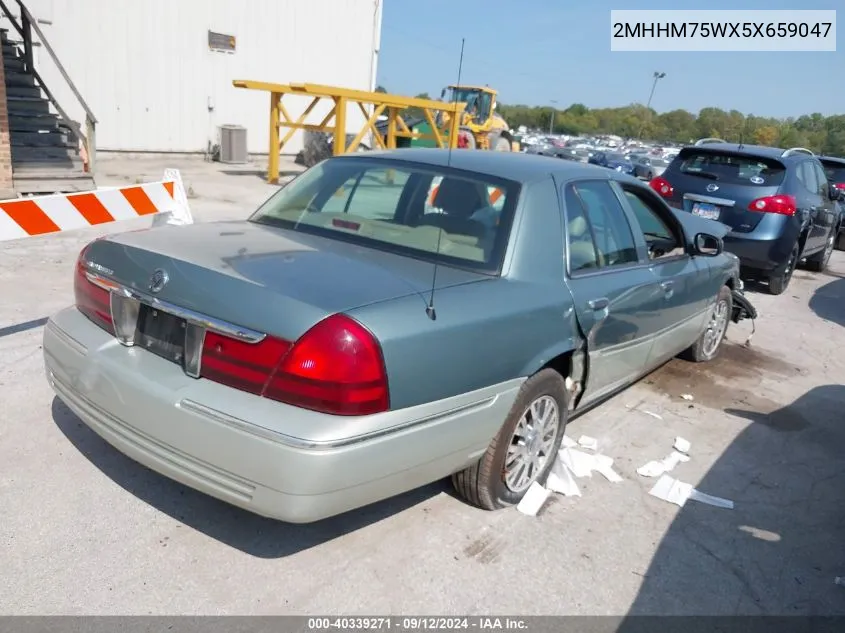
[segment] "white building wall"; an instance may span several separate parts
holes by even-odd
[[[203,152],[210,143],[218,143],[218,126],[230,123],[248,128],[248,150],[253,153],[268,152],[269,94],[232,87],[232,79],[248,79],[278,83],[310,82],[374,91],[382,0],[26,0],[28,6],[65,69],[97,118],[97,148],[102,150]],[[84,113],[43,46],[36,48],[36,66],[43,79],[68,114],[84,124]],[[236,52],[229,54],[208,50],[208,30],[236,36]],[[348,109],[348,132],[357,132],[364,121],[357,106]],[[283,99],[293,119],[310,101]],[[317,123],[331,109],[328,100],[313,111],[307,121]],[[301,148],[300,133],[283,150],[293,154]]]

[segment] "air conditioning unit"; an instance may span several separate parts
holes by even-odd
[[[245,127],[236,125],[222,125],[220,128],[220,162],[228,164],[244,164],[248,162],[247,139],[247,130]]]

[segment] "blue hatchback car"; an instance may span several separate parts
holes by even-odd
[[[798,264],[804,261],[810,270],[824,271],[833,250],[841,221],[840,190],[830,183],[820,160],[810,150],[802,148],[785,149],[729,143],[708,137],[682,149],[663,174],[650,182],[651,187],[674,208],[729,225],[730,231],[724,239],[726,249],[739,257],[746,277],[767,281],[770,293],[777,295],[785,291]]]

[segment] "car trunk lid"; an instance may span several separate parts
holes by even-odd
[[[91,244],[86,257],[105,276],[136,291],[182,308],[236,325],[294,341],[316,323],[330,314],[413,294],[420,294],[421,305],[431,290],[434,264],[338,241],[244,221],[197,224],[183,227],[170,226],[114,235]],[[440,265],[437,275],[437,289],[487,279],[487,276]],[[163,270],[169,278],[157,293],[150,290],[151,279],[156,270]]]
[[[671,206],[706,218],[719,221],[729,226],[735,232],[743,233],[753,231],[764,215],[749,209],[749,205],[758,198],[777,195],[784,180],[786,170],[783,164],[775,159],[753,155],[740,150],[734,151],[701,147],[683,149],[662,176],[673,188],[672,195],[665,198]]]

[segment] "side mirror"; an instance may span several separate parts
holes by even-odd
[[[443,88],[441,91],[440,96],[441,100],[445,98],[447,92],[446,88]]]
[[[695,254],[706,257],[715,257],[722,253],[724,249],[723,241],[719,238],[710,234],[704,233],[698,233],[694,239],[694,244]]]

